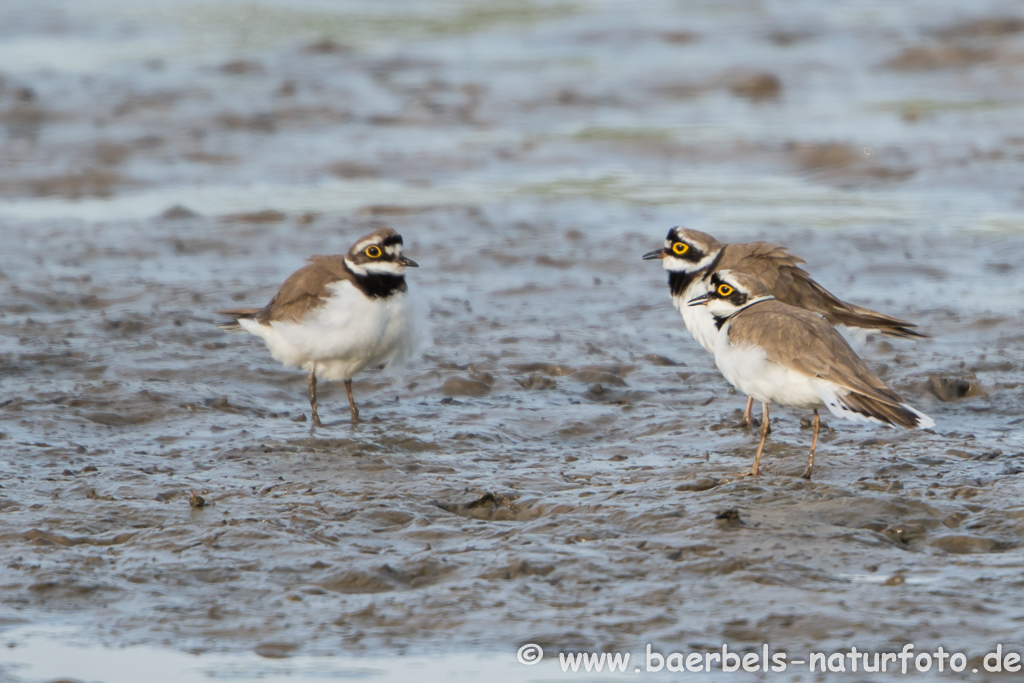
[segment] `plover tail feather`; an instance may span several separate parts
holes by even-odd
[[[836,308],[828,312],[826,316],[833,325],[843,324],[849,327],[857,327],[869,330],[877,330],[881,335],[899,338],[925,338],[929,336],[915,330],[916,325],[863,307],[845,303],[846,310]]]
[[[821,392],[822,398],[831,413],[844,419],[903,427],[909,429],[926,429],[936,426],[933,419],[905,403],[886,400],[882,398],[851,391],[841,394],[834,390],[823,388]]]
[[[252,318],[262,310],[257,308],[246,308],[244,309],[233,309],[218,311],[218,315],[225,315],[234,319],[230,322],[218,323],[218,328],[227,331],[235,332],[245,330],[238,322],[241,319]]]
[[[936,424],[933,418],[917,410],[909,405],[904,403],[902,406],[903,407],[918,417],[916,428],[919,429],[929,429],[935,427]]]

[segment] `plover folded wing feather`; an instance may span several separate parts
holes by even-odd
[[[843,301],[822,286],[799,266],[806,261],[793,254],[784,246],[765,242],[756,242],[741,244],[728,244],[723,251],[723,256],[716,266],[718,270],[730,270],[749,273],[758,277],[777,300],[790,305],[822,314],[831,324],[873,330],[888,336],[912,338],[927,336],[914,330],[915,324]]]

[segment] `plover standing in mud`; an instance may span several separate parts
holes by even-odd
[[[799,266],[804,260],[791,254],[784,246],[763,242],[724,244],[704,232],[677,226],[670,229],[663,248],[643,254],[643,260],[661,259],[664,268],[669,274],[669,287],[674,305],[681,314],[687,329],[706,351],[713,354],[718,331],[712,316],[703,308],[695,309],[686,305],[689,300],[707,292],[709,277],[717,270],[724,269],[753,274],[764,284],[778,301],[820,314],[832,324],[877,331],[893,337],[918,338],[927,336],[913,330],[914,324],[842,301],[816,282]],[[741,424],[750,425],[753,399],[749,398]]]
[[[767,406],[772,403],[813,410],[813,437],[807,466],[803,476],[810,479],[820,426],[818,408],[827,407],[832,414],[845,419],[912,428],[931,428],[935,423],[931,418],[911,407],[872,372],[836,329],[818,314],[776,300],[765,285],[754,275],[721,269],[710,276],[708,291],[687,302],[689,307],[703,307],[719,332],[714,345],[715,362],[723,375],[737,389],[762,402],[764,409],[760,441],[752,468],[746,474],[757,475],[767,433]]]
[[[383,228],[359,239],[345,255],[313,256],[308,264],[288,277],[275,297],[263,308],[225,310],[219,313],[234,317],[234,322],[221,325],[222,329],[247,331],[263,339],[274,358],[286,366],[301,368],[308,372],[308,384],[313,426],[321,426],[316,395],[317,380],[343,380],[346,388],[352,420],[359,421],[359,414],[351,389],[351,377],[368,366],[391,365],[407,360],[416,350],[422,334],[418,313],[410,302],[404,274],[407,267],[417,267],[416,263],[402,255],[403,238],[391,228]]]

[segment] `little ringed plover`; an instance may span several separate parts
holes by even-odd
[[[408,360],[419,345],[418,315],[409,299],[405,273],[406,267],[418,267],[415,262],[402,255],[403,237],[391,228],[382,228],[359,239],[345,255],[312,256],[308,264],[288,277],[274,298],[265,307],[226,310],[219,313],[233,317],[233,321],[221,325],[222,329],[233,331],[243,330],[262,338],[273,357],[287,367],[303,368],[308,374],[308,384],[313,426],[321,426],[316,395],[317,380],[344,380],[352,421],[360,420],[351,387],[351,377],[369,366],[392,365]]]
[[[848,420],[900,426],[908,429],[933,427],[935,423],[931,418],[910,406],[871,371],[840,334],[819,314],[778,301],[755,275],[721,269],[710,276],[708,291],[690,300],[687,306],[704,308],[719,331],[714,347],[715,361],[723,376],[735,387],[763,404],[766,409],[754,465],[747,474],[757,475],[767,433],[767,406],[772,403],[813,410],[813,437],[807,466],[803,476],[810,479],[820,426],[818,408],[827,407],[832,414]]]

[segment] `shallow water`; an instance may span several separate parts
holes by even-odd
[[[53,2],[0,5],[0,370],[0,625],[38,650],[70,633],[91,652],[130,645],[256,667],[269,656],[315,667],[324,657],[475,656],[519,681],[515,650],[528,641],[556,650],[757,648],[762,643],[827,650],[941,644],[979,656],[997,642],[1020,644],[1024,374],[1024,211],[1020,200],[1023,30],[1005,19],[1018,9],[1012,3],[648,3],[642,13],[616,3],[236,3]],[[767,238],[793,247],[819,281],[848,300],[917,322],[932,337],[917,343],[870,338],[861,351],[883,378],[939,424],[929,433],[875,429],[830,419],[810,483],[799,480],[810,438],[800,411],[776,410],[762,479],[736,479],[753,456],[756,434],[735,427],[744,399],[730,390],[672,308],[660,267],[639,259],[680,222],[731,242]],[[366,424],[350,426],[343,386],[321,385],[322,430],[310,432],[303,375],[278,367],[256,339],[217,330],[217,309],[264,303],[309,254],[339,252],[383,221],[399,230],[420,267],[409,280],[429,301],[435,346],[397,382],[368,373],[354,383]],[[10,668],[27,651],[18,645],[0,658],[11,681],[94,674]],[[969,382],[968,397],[942,402],[930,388],[933,376]]]

